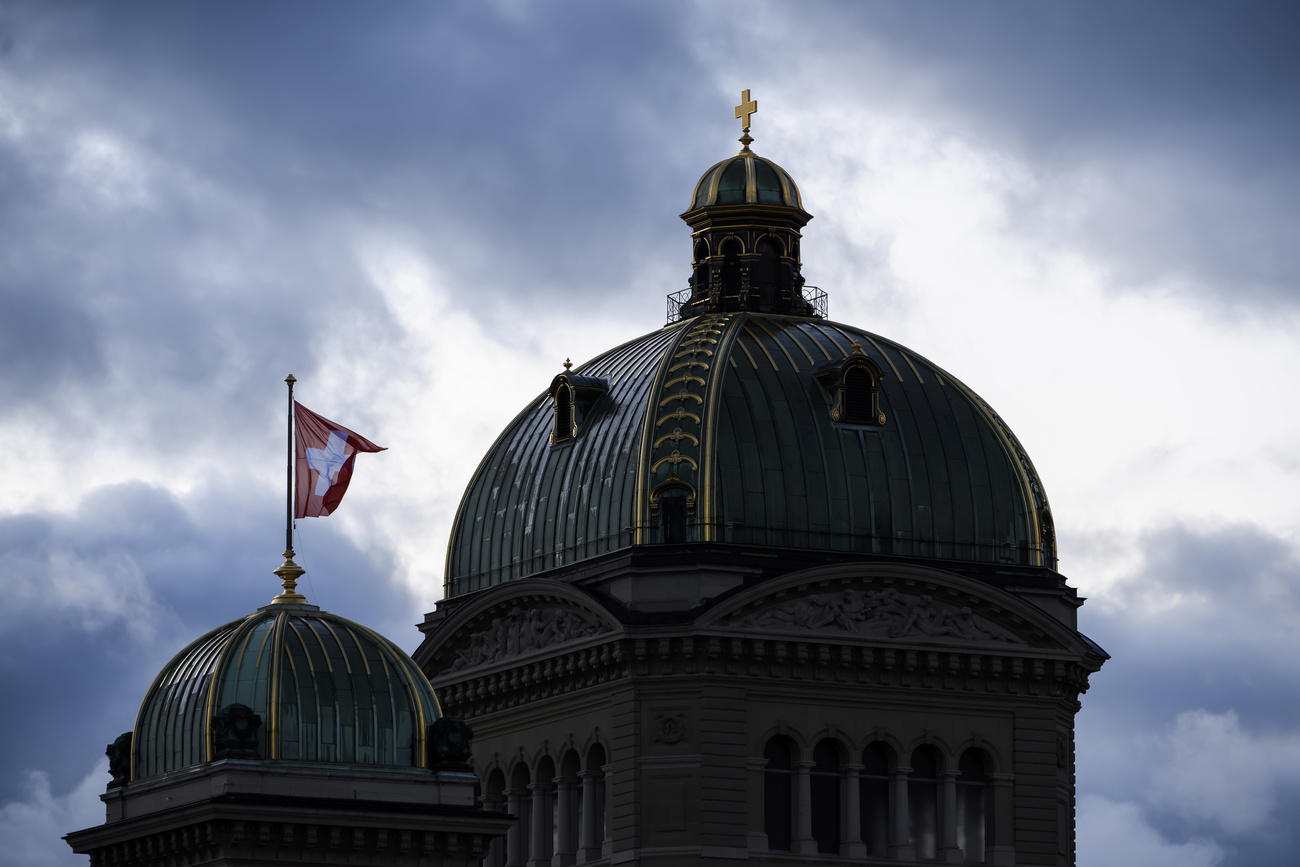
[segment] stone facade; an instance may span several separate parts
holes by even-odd
[[[490,853],[487,865],[604,863],[700,864],[742,860],[759,864],[872,862],[1056,865],[1073,864],[1073,719],[1081,692],[1105,656],[1073,628],[1078,600],[1054,571],[1008,567],[973,576],[934,564],[864,558],[815,566],[768,555],[764,564],[740,553],[682,549],[634,553],[444,601],[426,620],[417,660],[430,676],[446,713],[468,720],[476,732],[475,769],[485,784],[486,805],[517,816],[510,838]],[[666,592],[703,584],[725,588],[704,600]],[[914,758],[934,763],[930,770],[912,768]],[[883,756],[884,769],[863,763]]]

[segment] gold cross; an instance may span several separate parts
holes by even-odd
[[[750,99],[750,90],[747,89],[742,91],[741,98],[741,104],[735,107],[735,118],[742,119],[742,123],[744,132],[748,132],[750,125],[750,116],[757,111],[757,101]]]

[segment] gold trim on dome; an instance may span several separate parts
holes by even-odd
[[[651,406],[656,409],[673,408],[667,413],[648,412],[641,440],[641,458],[638,463],[634,544],[644,544],[653,540],[651,493],[666,481],[665,472],[697,491],[704,464],[700,461],[700,448],[704,439],[705,418],[709,412],[705,398],[710,381],[716,377],[717,345],[733,314],[706,314],[691,320],[661,363],[650,393]],[[698,538],[708,538],[708,524],[697,521]],[[669,375],[682,367],[692,371],[675,376]],[[687,409],[693,405],[699,412]]]
[[[657,471],[659,467],[666,463],[671,463],[675,472],[678,465],[684,463],[690,465],[692,469],[698,472],[699,468],[698,462],[693,458],[688,455],[681,454],[679,450],[676,449],[668,455],[657,460],[650,468],[651,473]],[[698,445],[698,439],[694,438],[696,442]]]
[[[658,402],[658,407],[662,408],[666,405],[675,401],[682,400],[693,400],[701,404],[704,402],[702,397],[692,392],[682,389],[675,393],[666,397]]]
[[[668,372],[670,373],[683,368],[700,367],[707,370],[709,366],[707,363],[694,360],[687,360],[673,365],[668,368]]]
[[[440,703],[435,691],[421,669],[411,659],[409,665],[404,663],[409,657],[388,639],[365,626],[351,621],[345,621],[356,629],[365,633],[374,640],[382,660],[385,649],[394,655],[394,661],[398,670],[402,673],[418,718],[413,757],[415,767],[428,767],[427,758],[427,728],[428,724],[411,669],[422,678],[435,712],[440,718],[443,714]],[[403,658],[402,664],[396,664]]]
[[[691,419],[698,425],[701,421],[701,416],[695,413],[688,411],[683,408],[679,408],[673,412],[657,419],[655,423],[656,427],[661,426],[671,420],[680,421],[687,418]]]
[[[243,642],[239,652],[241,665],[255,627],[254,616],[249,615],[234,629],[225,646],[218,653],[211,670],[207,700],[205,704],[204,739],[203,753],[205,762],[213,761],[212,748],[212,741],[209,729],[213,715],[216,696],[222,684],[217,680],[224,670],[226,658],[242,636]],[[265,634],[262,643],[259,647],[259,660],[267,639]]]
[[[706,406],[708,418],[703,430],[704,436],[701,452],[704,471],[701,475],[699,512],[705,541],[713,541],[718,535],[715,470],[716,466],[717,437],[719,427],[718,416],[722,411],[722,386],[727,374],[725,370],[715,372],[710,381]],[[739,338],[743,328],[743,324],[750,314],[743,313],[727,319],[727,332],[723,337],[719,350],[719,357],[732,360],[731,346],[740,344]]]
[[[700,443],[699,438],[693,434],[682,431],[680,427],[676,427],[671,433],[663,435],[654,442],[652,447],[657,448],[665,442],[672,439],[675,444],[683,439],[690,439],[697,447]]]
[[[283,647],[282,635],[283,625],[288,617],[288,611],[281,611],[276,614],[271,629],[273,633],[271,644],[272,648],[271,671],[269,680],[266,737],[268,759],[279,759],[280,713],[280,687]]]
[[[674,378],[665,383],[665,388],[680,384],[692,382],[696,382],[702,385],[706,382],[704,378],[694,374],[687,373]],[[705,366],[707,370],[707,365],[703,365]]]

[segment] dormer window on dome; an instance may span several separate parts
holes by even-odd
[[[879,385],[883,372],[879,365],[872,359],[864,354],[860,344],[854,340],[853,352],[841,360],[828,362],[817,370],[816,375],[833,397],[831,416],[834,421],[846,425],[883,425],[886,421],[885,414],[880,410]]]
[[[565,371],[554,378],[548,390],[553,406],[553,425],[550,440],[552,444],[558,445],[576,438],[589,420],[597,402],[608,390],[608,381],[602,378],[578,375],[571,372],[571,362],[566,358]]]

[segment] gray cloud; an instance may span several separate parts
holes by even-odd
[[[283,545],[283,513],[278,511],[279,497],[235,478],[181,500],[163,490],[135,483],[92,491],[72,515],[43,514],[0,518],[0,572],[6,587],[6,606],[0,621],[0,677],[8,697],[0,707],[0,730],[10,742],[25,745],[0,757],[0,803],[18,796],[27,769],[42,768],[55,792],[65,792],[101,754],[103,745],[132,726],[136,708],[154,675],[170,657],[196,636],[266,604],[279,588],[273,570]],[[338,533],[317,532],[315,526],[303,528],[308,544],[299,546],[299,562],[310,570],[304,589],[312,602],[384,632],[411,650],[419,635],[409,626],[416,618],[412,601],[393,584],[394,563],[391,552],[371,546],[362,551]]]
[[[1107,648],[1113,658],[1094,679],[1079,717],[1080,793],[1104,797],[1112,806],[1098,804],[1097,815],[1118,821],[1129,815],[1114,805],[1138,804],[1153,832],[1173,847],[1212,840],[1223,850],[1225,865],[1281,864],[1300,842],[1300,831],[1283,820],[1300,809],[1300,729],[1292,710],[1300,701],[1300,677],[1293,658],[1295,629],[1300,625],[1300,557],[1289,542],[1254,526],[1238,525],[1206,530],[1175,524],[1143,535],[1144,562],[1134,573],[1083,608],[1080,627]]]

